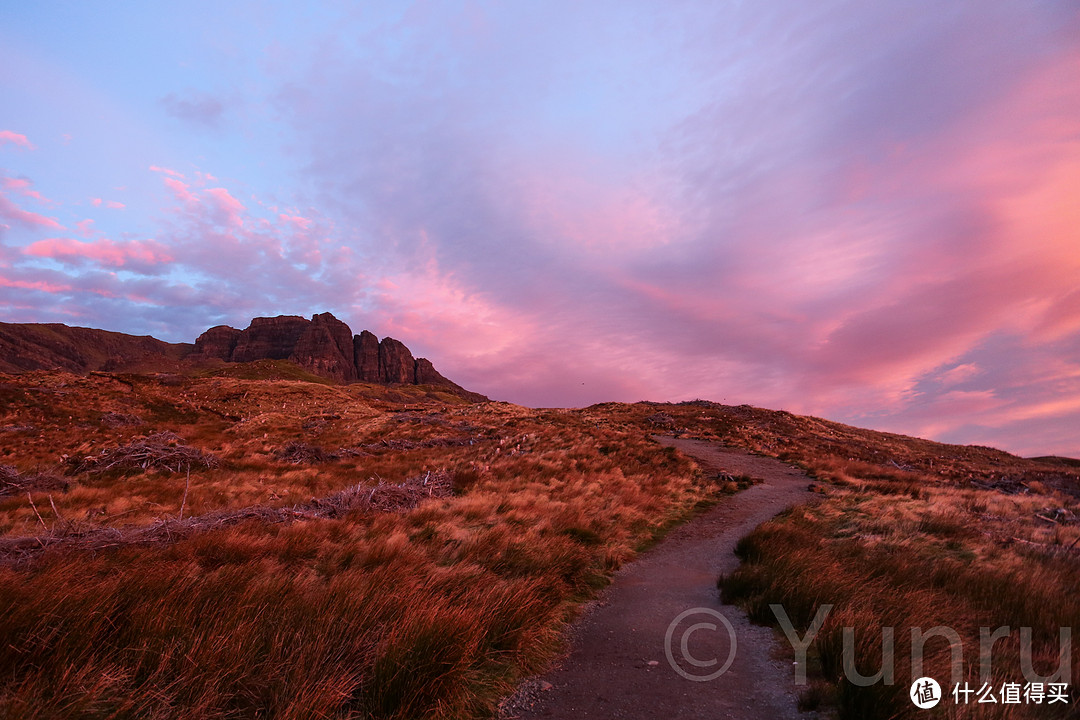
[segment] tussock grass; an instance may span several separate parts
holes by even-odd
[[[17,433],[0,436],[0,445],[21,469],[129,446],[156,432],[174,432],[182,443],[218,458],[219,466],[179,474],[147,467],[121,474],[76,471],[69,492],[37,503],[44,520],[37,520],[25,496],[0,499],[0,528],[9,542],[49,544],[64,535],[114,540],[48,547],[0,567],[0,717],[223,718],[486,718],[519,678],[542,669],[558,653],[562,626],[640,547],[720,490],[686,458],[656,446],[640,428],[620,423],[598,425],[580,412],[534,411],[503,403],[471,405],[436,398],[428,391],[222,377],[189,377],[167,384],[142,376],[29,374],[3,423],[41,427],[41,437]],[[28,386],[50,389],[51,414],[43,414]],[[141,426],[100,421],[107,411],[143,418]],[[154,535],[154,542],[116,542],[142,534]],[[95,413],[77,414],[92,397]],[[184,524],[174,519],[185,502]]]
[[[835,605],[813,644],[820,675],[815,684],[830,686],[842,718],[915,718],[919,712],[906,697],[911,683],[911,627],[924,632],[941,625],[954,629],[961,637],[964,659],[962,675],[955,680],[979,687],[979,627],[1010,626],[1012,633],[994,646],[992,684],[999,688],[1003,681],[1022,682],[1019,627],[1032,627],[1034,668],[1045,676],[1058,669],[1059,627],[1080,627],[1080,600],[1074,591],[1080,584],[1080,557],[1031,522],[1030,513],[1051,498],[995,498],[985,503],[973,502],[974,493],[947,487],[924,490],[917,499],[845,487],[820,506],[795,510],[761,526],[738,545],[744,565],[718,582],[726,600],[741,603],[756,622],[776,624],[770,604],[781,604],[801,632],[808,628],[822,603]],[[881,669],[882,627],[893,627],[895,635],[895,683],[860,687],[847,680],[843,668],[843,630],[847,626],[855,629],[855,666],[866,676]],[[937,678],[947,692],[953,685],[949,645],[941,638],[926,644],[924,674]],[[1054,706],[1010,706],[1008,717],[1065,717],[1072,706]],[[951,716],[977,718],[999,717],[1000,710],[975,705]],[[1074,686],[1080,675],[1080,659],[1073,653],[1073,667],[1064,669]],[[1005,514],[991,521],[981,509],[992,503]],[[1018,542],[1012,538],[1024,531],[1039,540]]]
[[[962,634],[970,677],[981,626],[1033,627],[1037,670],[1050,672],[1057,657],[1057,626],[1077,624],[1080,477],[1073,464],[1056,459],[1024,460],[991,449],[948,446],[776,412],[697,401],[672,405],[610,403],[581,410],[531,410],[504,403],[469,404],[430,388],[328,385],[271,365],[210,370],[201,377],[34,373],[1,378],[0,459],[18,478],[65,467],[69,458],[96,457],[166,431],[220,463],[182,473],[151,467],[99,474],[76,468],[66,493],[35,489],[0,498],[2,542],[45,544],[59,537],[166,535],[151,542],[45,548],[0,569],[0,717],[223,718],[480,718],[523,676],[543,668],[558,650],[561,627],[618,567],[693,512],[747,483],[744,477],[708,477],[690,460],[647,439],[655,431],[716,440],[800,464],[816,476],[824,501],[766,523],[740,545],[745,564],[721,584],[760,621],[772,621],[769,603],[780,602],[802,630],[824,602],[835,606],[814,646],[816,675],[800,701],[807,707],[835,703],[848,718],[905,717],[911,708],[906,695],[908,628],[947,625]],[[866,675],[879,668],[882,626],[896,627],[897,683],[862,689],[840,682],[843,626],[855,627],[856,665]],[[995,672],[1002,678],[1018,669],[1019,639],[1014,635],[995,646]],[[928,644],[926,674],[947,678],[949,653],[939,637]],[[420,493],[410,482],[436,477],[438,492]],[[954,717],[996,717],[983,705]],[[143,420],[141,425],[104,419],[110,414]]]

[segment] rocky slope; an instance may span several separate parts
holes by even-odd
[[[104,371],[173,371],[210,362],[242,363],[263,360],[287,360],[315,374],[344,383],[421,384],[445,387],[473,400],[487,400],[483,396],[467,391],[441,375],[426,358],[415,358],[403,342],[387,337],[381,341],[368,330],[354,336],[348,325],[328,313],[320,313],[309,320],[299,316],[258,317],[242,330],[226,326],[212,327],[200,335],[193,344],[167,343],[148,336],[139,337],[96,329],[72,327],[61,324],[22,324],[0,323],[0,372],[61,369],[73,372]]]

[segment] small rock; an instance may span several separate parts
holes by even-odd
[[[649,666],[657,666],[659,665],[659,661],[654,660],[650,660],[647,664]]]
[[[552,690],[554,686],[552,683],[545,681],[539,681],[539,689],[544,692]]]

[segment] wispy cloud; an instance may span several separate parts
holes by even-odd
[[[63,229],[59,222],[53,218],[20,208],[0,191],[0,221],[7,220],[23,226],[34,228]]]
[[[0,146],[10,144],[30,150],[36,149],[35,147],[28,139],[25,135],[8,130],[0,130]]]

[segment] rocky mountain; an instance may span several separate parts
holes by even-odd
[[[210,328],[199,336],[194,343],[166,343],[149,336],[138,337],[114,332],[55,324],[22,324],[0,323],[0,373],[45,369],[61,369],[73,372],[104,371],[152,371],[173,370],[216,362],[241,363],[262,360],[287,360],[315,374],[344,383],[420,384],[444,387],[472,400],[487,400],[483,396],[467,391],[440,374],[426,358],[415,358],[403,342],[387,337],[381,341],[368,330],[354,336],[348,325],[327,312],[308,319],[298,316],[258,317],[242,330],[223,325]]]
[[[426,358],[414,358],[409,349],[397,339],[387,337],[380,342],[375,335],[366,330],[355,336],[348,325],[328,313],[320,313],[308,320],[299,316],[256,317],[246,329],[240,330],[226,326],[216,326],[203,333],[195,342],[192,359],[214,358],[228,362],[245,362],[264,359],[286,359],[316,374],[345,383],[357,381],[390,384],[422,384],[448,387],[467,394],[464,389],[442,376]]]

